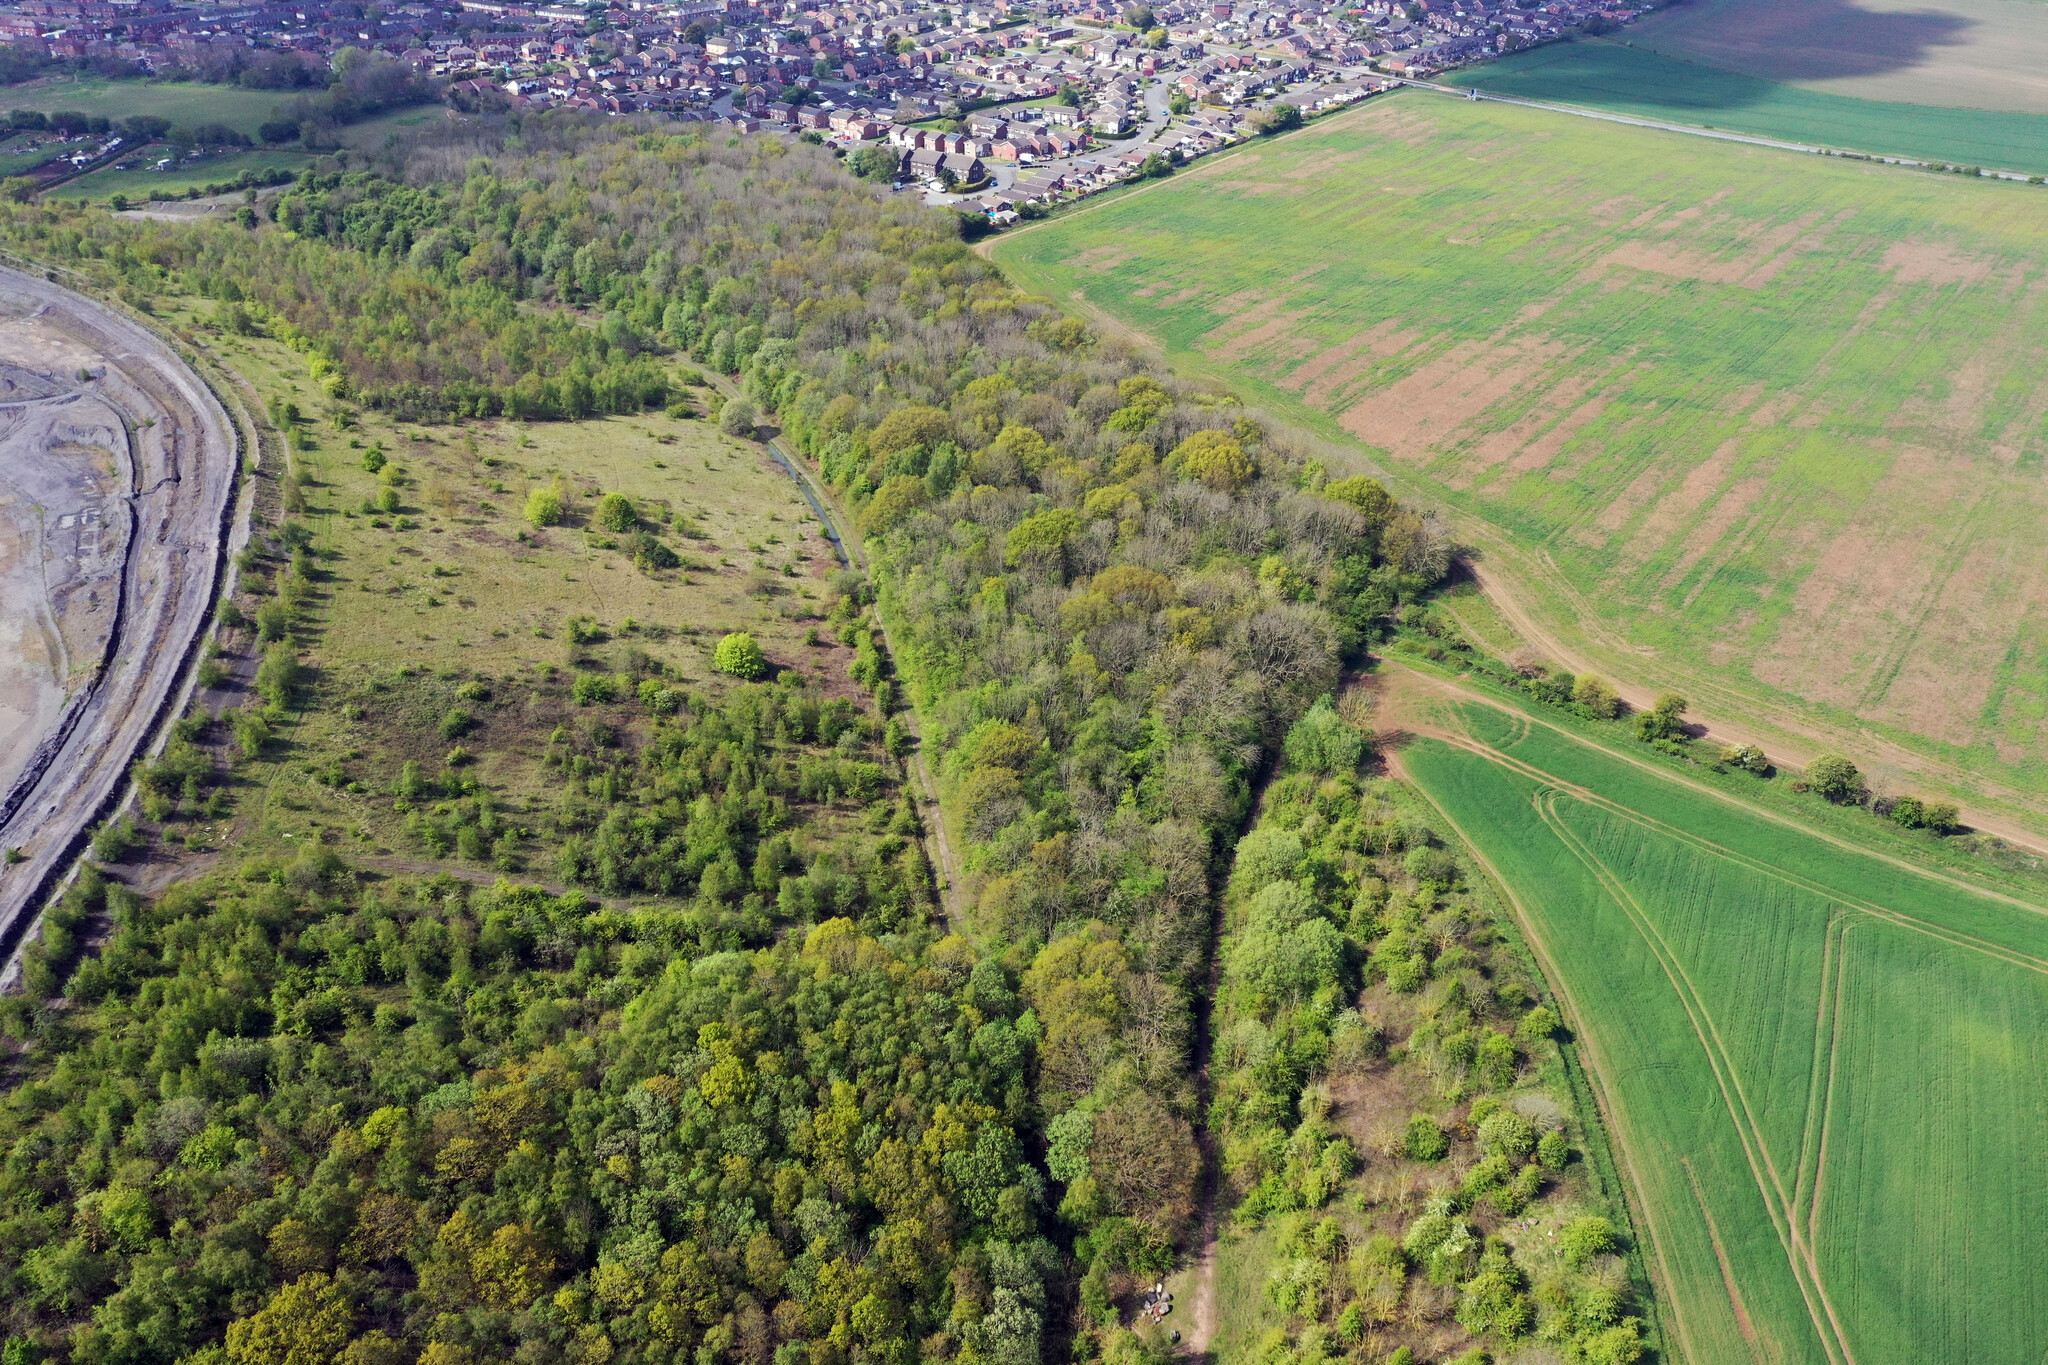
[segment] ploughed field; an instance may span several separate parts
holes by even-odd
[[[994,255],[1026,285],[1157,343],[1184,372],[1218,379],[1376,461],[1404,494],[1451,505],[1490,574],[1508,581],[1560,644],[1625,677],[1682,689],[1715,714],[1759,717],[2010,808],[2032,810],[2048,773],[2047,385],[2048,196],[2038,187],[1946,177],[1733,144],[1409,91],[1000,241]]]
[[[1502,880],[1592,1062],[1638,1208],[1646,1261],[1663,1284],[1668,1336],[1682,1357],[1698,1361],[1929,1362],[2038,1359],[2048,1347],[2048,1266],[2021,1251],[2048,1212],[2048,1156],[2037,1138],[2048,1118],[2048,913],[1775,820],[1575,738],[1541,720],[1476,702],[1444,707],[1441,737],[1416,739],[1401,764]]]

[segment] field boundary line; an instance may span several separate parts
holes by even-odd
[[[1586,1072],[1600,1118],[1611,1133],[1622,1177],[1624,1202],[1632,1224],[1639,1219],[1647,1234],[1661,1289],[1660,1303],[1668,1306],[1683,1358],[1696,1362],[1706,1361],[1691,1338],[1672,1271],[1640,1173],[1634,1165],[1635,1138],[1623,1111],[1607,1090],[1607,1070],[1592,1028],[1531,915],[1511,883],[1446,808],[1419,782],[1414,781],[1393,750],[1382,751],[1391,769],[1410,784],[1439,815],[1502,894],[1562,1006],[1589,1063]]]
[[[1828,1344],[1832,1335],[1843,1359],[1854,1365],[1820,1280],[1818,1264],[1797,1225],[1789,1198],[1741,1080],[1741,1075],[1704,1002],[1676,954],[1649,916],[1609,867],[1569,827],[1553,806],[1558,796],[1572,794],[1552,785],[1535,793],[1531,801],[1540,820],[1595,878],[1607,896],[1623,911],[1671,982],[1712,1070],[1756,1183],[1821,1343],[1831,1362],[1839,1357]],[[1823,1310],[1834,1330],[1822,1323]],[[1820,1312],[1813,1301],[1816,1295],[1820,1298]]]
[[[1684,1170],[1696,1204],[1708,1229],[1710,1241],[1716,1258],[1737,1324],[1755,1365],[1766,1365],[1760,1350],[1761,1343],[1740,1291],[1740,1287],[1729,1260],[1715,1220],[1705,1198],[1690,1157],[1679,1157],[1679,1163]]]
[[[1511,715],[1519,715],[1579,745],[1771,823],[1802,833],[1839,849],[1876,860],[1925,879],[2048,918],[2048,905],[1982,886],[1859,843],[1789,816],[1745,802],[1740,798],[1646,760],[1589,739],[1550,720],[1423,670],[1408,668],[1403,670],[1463,699],[1478,702]],[[1830,892],[1831,899],[1846,900],[1854,899]],[[1554,785],[1571,785],[1547,776]]]

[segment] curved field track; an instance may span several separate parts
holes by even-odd
[[[20,851],[21,860],[0,872],[0,945],[18,942],[36,903],[117,793],[173,694],[213,601],[238,459],[237,440],[227,414],[199,377],[154,333],[99,303],[28,274],[0,268],[0,847]]]
[[[2048,903],[1972,887],[1903,856],[1816,831],[1600,746],[1544,719],[1445,685],[1441,695],[1416,701],[1398,762],[1502,883],[1594,1064],[1680,1356],[1697,1361],[1924,1362],[2037,1359],[2048,1349],[2048,1267],[2008,1250],[2048,1213],[2048,1161],[2035,1137],[2048,1117]]]

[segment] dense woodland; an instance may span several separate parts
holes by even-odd
[[[1192,1232],[1206,1125],[1256,1215],[1315,1209],[1350,1170],[1310,1094],[1331,1063],[1374,1046],[1349,998],[1369,980],[1450,981],[1426,1056],[1453,1101],[1514,1079],[1513,1000],[1467,983],[1441,925],[1442,856],[1358,786],[1369,739],[1330,707],[1341,674],[1448,565],[1442,534],[1367,479],[1339,480],[1228,396],[1192,390],[1014,288],[960,243],[953,220],[877,195],[806,145],[553,117],[441,132],[363,164],[324,163],[245,225],[163,226],[52,206],[0,207],[0,237],[147,306],[167,291],[207,296],[223,329],[273,334],[299,350],[338,413],[360,404],[417,421],[570,418],[667,402],[676,350],[739,380],[754,410],[816,463],[864,528],[874,581],[840,592],[825,624],[851,646],[872,714],[768,684],[709,701],[642,689],[644,741],[552,749],[581,813],[549,834],[551,871],[600,893],[650,892],[675,909],[606,910],[507,886],[363,882],[336,859],[257,863],[144,903],[89,875],[58,920],[110,916],[116,930],[98,965],[38,978],[75,1007],[15,1008],[37,1075],[0,1106],[8,1210],[0,1226],[6,1365],[48,1357],[151,1365],[222,1353],[236,1365],[466,1365],[507,1351],[526,1364],[997,1361],[1146,1356],[1122,1296],[1171,1265]],[[964,870],[961,934],[944,935],[884,718],[914,704]],[[423,846],[476,854],[501,837],[487,798],[410,792]],[[1231,913],[1250,916],[1215,959],[1232,854],[1264,783],[1285,768],[1253,865],[1239,856]],[[1220,1032],[1215,1105],[1195,1085],[1199,1032]],[[274,692],[292,685],[289,631],[272,644]],[[832,805],[869,809],[864,829],[816,823]],[[1473,1327],[1506,1340],[1535,1325],[1511,1314]]]

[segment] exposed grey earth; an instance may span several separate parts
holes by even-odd
[[[100,304],[36,277],[0,267],[0,847],[20,850],[21,861],[0,870],[0,943],[17,939],[22,920],[120,785],[176,686],[215,592],[224,519],[234,484],[237,446],[228,416],[198,377],[154,333]]]

